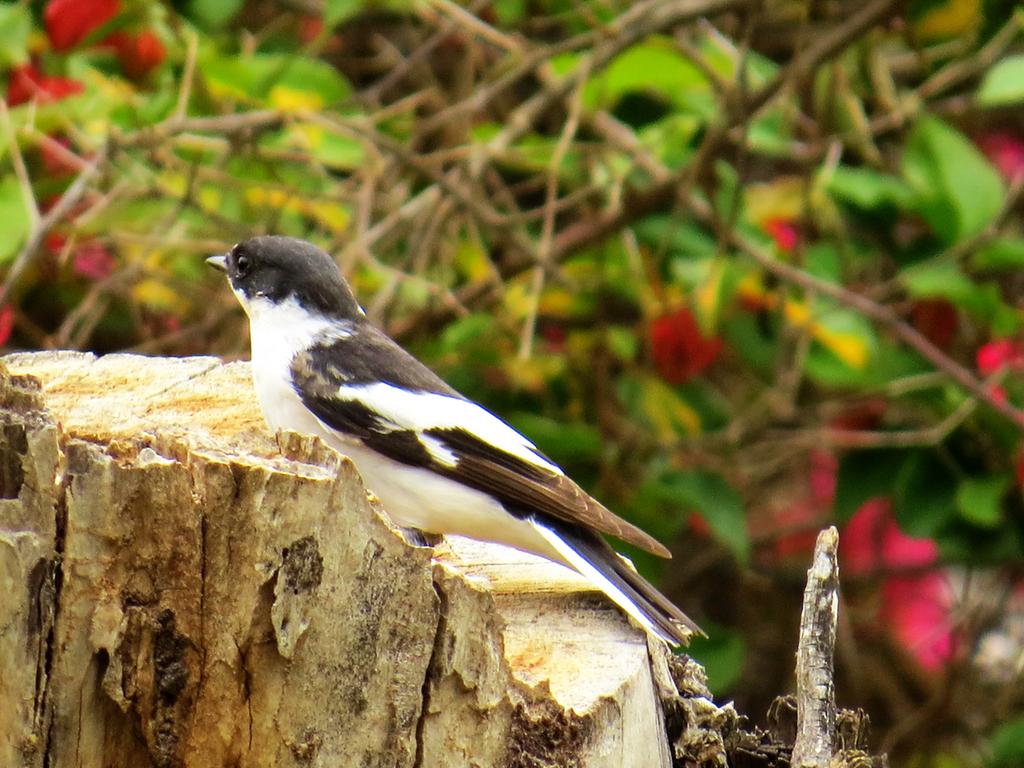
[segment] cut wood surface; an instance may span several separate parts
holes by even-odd
[[[179,359],[40,353],[3,357],[0,377],[0,685],[0,765],[7,766],[534,766],[671,766],[676,756],[724,766],[721,726],[731,716],[706,699],[699,666],[674,660],[575,574],[561,567],[502,547],[453,538],[433,548],[413,545],[381,515],[349,461],[309,437],[269,434],[255,403],[247,365],[208,358]]]

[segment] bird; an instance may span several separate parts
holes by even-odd
[[[254,236],[205,261],[223,273],[249,319],[252,381],[268,427],[315,435],[353,461],[367,489],[379,499],[390,518],[401,527],[431,534],[452,534],[495,542],[546,558],[578,572],[649,633],[673,646],[687,644],[692,634],[704,634],[685,613],[647,581],[604,538],[605,534],[662,557],[672,557],[668,549],[646,532],[619,517],[589,495],[523,435],[480,404],[464,397],[370,321],[331,256],[311,243],[290,236]]]

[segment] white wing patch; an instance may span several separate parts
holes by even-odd
[[[422,432],[432,429],[461,429],[497,449],[543,469],[561,475],[563,470],[541,457],[528,439],[481,406],[468,400],[435,393],[410,391],[385,383],[342,385],[337,392],[338,398],[364,404],[392,428],[414,431],[430,453],[441,463],[454,466],[455,456],[437,440],[432,440]]]
[[[443,465],[450,468],[456,467],[458,463],[458,459],[454,453],[444,445],[442,441],[432,436],[419,433],[416,436],[418,440],[426,449],[429,454],[434,460]]]
[[[654,624],[630,598],[607,578],[593,565],[575,550],[554,531],[533,519],[532,525],[561,557],[565,563],[584,576],[598,589],[649,632],[671,644],[677,644],[676,640],[668,636]]]

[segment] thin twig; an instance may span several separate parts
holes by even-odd
[[[544,283],[549,268],[555,221],[555,204],[558,194],[560,169],[570,144],[578,129],[582,103],[583,86],[587,79],[583,77],[570,104],[570,112],[555,147],[549,164],[545,200],[545,213],[537,253],[538,266],[534,269],[531,302],[522,331],[518,358],[525,360],[530,358]]]
[[[6,101],[0,99],[0,119],[2,119],[5,134],[9,147],[16,177],[19,183],[25,208],[28,214],[30,230],[38,226],[40,214],[37,202],[33,191],[31,182],[11,120]]]
[[[53,207],[40,219],[30,233],[24,245],[15,258],[0,290],[0,305],[7,301],[12,291],[17,285],[23,273],[35,256],[46,234],[69,214],[89,189],[90,183],[105,164],[108,154],[108,146],[104,145],[95,155],[92,161],[76,178]]]

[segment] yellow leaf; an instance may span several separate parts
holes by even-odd
[[[946,0],[946,2],[932,6],[913,23],[913,31],[917,39],[923,42],[927,42],[975,34],[983,20],[981,0]]]
[[[287,134],[289,144],[306,149],[313,150],[320,148],[324,140],[324,130],[322,126],[304,123],[291,126]]]
[[[269,104],[283,112],[293,112],[307,110],[320,110],[323,106],[323,99],[315,92],[297,90],[283,85],[274,85],[269,94]]]
[[[157,177],[157,182],[164,193],[172,197],[180,198],[184,196],[187,188],[187,180],[184,174],[175,172],[162,172]]]
[[[737,287],[737,293],[739,297],[753,306],[766,309],[774,309],[778,303],[778,297],[776,293],[765,288],[761,274],[752,270],[741,279]]]
[[[868,346],[863,338],[853,333],[847,332],[835,332],[816,322],[812,330],[815,338],[838,358],[850,367],[860,370],[864,369],[870,356]]]
[[[341,231],[347,228],[350,218],[349,212],[345,207],[338,203],[327,201],[312,201],[307,206],[313,218],[333,231]]]
[[[493,274],[492,267],[484,251],[477,244],[467,240],[462,240],[455,246],[454,263],[459,273],[471,282],[482,282],[488,280]]]
[[[252,206],[286,210],[290,212],[297,212],[300,208],[300,201],[295,195],[290,195],[283,190],[261,186],[253,186],[247,188],[245,192],[245,198]]]
[[[678,438],[679,434],[696,435],[701,432],[701,420],[699,414],[688,404],[669,386],[663,382],[652,377],[647,377],[644,382],[644,392],[643,409],[647,418],[661,442],[671,442]]]
[[[539,308],[542,315],[557,317],[569,317],[575,314],[573,310],[579,306],[577,296],[573,293],[563,288],[551,288],[544,291],[542,295]]]
[[[140,304],[154,309],[178,313],[183,312],[188,306],[186,301],[164,283],[152,278],[147,278],[134,285],[131,292],[133,299]]]
[[[725,273],[725,261],[717,257],[711,264],[707,277],[696,289],[694,295],[694,307],[701,332],[706,336],[712,336],[716,330],[721,303],[722,284]]]
[[[204,185],[199,189],[198,202],[201,208],[206,211],[219,212],[223,197],[220,189],[211,185]]]
[[[832,330],[822,323],[814,319],[807,303],[794,300],[786,300],[784,307],[784,316],[791,325],[808,330],[813,338],[848,366],[861,370],[866,366],[870,356],[868,344],[864,338],[855,333]]]
[[[780,219],[789,221],[799,219],[803,212],[805,201],[805,185],[803,177],[785,176],[767,182],[748,185],[744,191],[744,204],[748,220],[759,227],[771,220]]]
[[[786,300],[784,304],[784,316],[789,323],[799,328],[806,328],[810,319],[810,310],[805,302],[801,302],[794,300]]]
[[[503,296],[503,304],[512,317],[517,319],[525,317],[531,311],[532,303],[529,286],[523,277],[507,286]]]
[[[533,393],[542,393],[548,390],[550,381],[564,373],[566,363],[563,356],[555,355],[534,354],[527,361],[509,356],[503,369],[509,380],[518,389]]]

